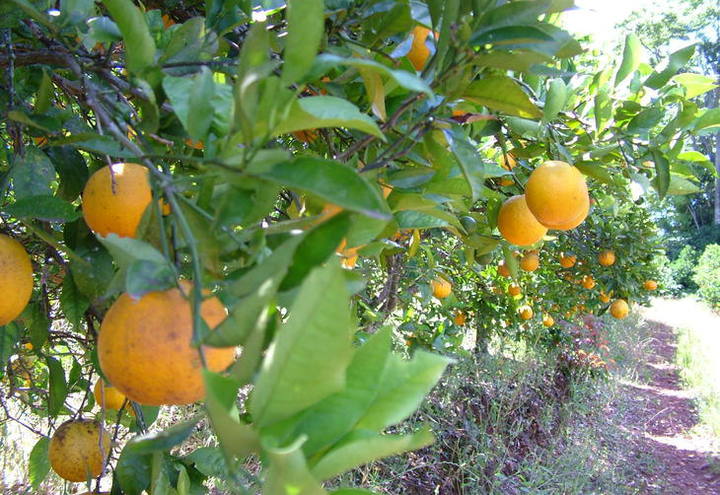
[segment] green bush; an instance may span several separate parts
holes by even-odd
[[[707,301],[714,307],[720,307],[720,276],[720,245],[716,244],[711,244],[706,247],[694,270],[694,275],[693,279],[698,286],[700,296]]]
[[[694,247],[686,244],[679,253],[677,258],[671,262],[669,267],[672,278],[681,291],[693,291],[697,289],[697,285],[693,279],[693,271],[698,261],[699,253]]]

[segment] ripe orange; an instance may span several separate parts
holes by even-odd
[[[529,252],[522,257],[520,261],[520,266],[523,270],[527,271],[532,272],[538,269],[539,265],[539,257],[537,253],[533,252]]]
[[[517,284],[513,283],[508,288],[508,292],[512,297],[517,296],[521,294],[521,289]]]
[[[458,311],[455,315],[453,320],[455,324],[459,326],[463,326],[465,324],[466,320],[466,315],[463,311]]]
[[[502,263],[498,265],[498,273],[502,276],[507,278],[511,277],[511,273],[507,265],[503,262]]]
[[[584,275],[582,279],[582,284],[584,288],[589,289],[593,289],[597,283],[591,275]]]
[[[617,319],[622,319],[626,317],[629,313],[629,307],[626,301],[622,299],[617,299],[612,303],[610,307],[610,311],[611,315]]]
[[[83,215],[88,226],[97,233],[104,236],[114,233],[122,237],[134,237],[145,210],[152,200],[152,193],[148,177],[149,173],[145,167],[134,163],[117,163],[112,165],[101,168],[92,175],[85,186],[83,193]]]
[[[498,228],[505,239],[518,246],[526,246],[534,244],[542,239],[547,232],[547,228],[539,223],[528,208],[525,195],[516,195],[506,200],[501,207],[498,216]]]
[[[427,38],[430,33],[429,29],[422,26],[417,26],[412,30],[413,39],[411,48],[407,55],[407,56],[414,68],[418,71],[423,69],[430,54],[430,49],[427,47],[426,42]]]
[[[81,419],[63,423],[54,433],[49,444],[49,458],[52,468],[60,477],[73,482],[83,482],[90,478],[94,478],[100,475],[110,449],[110,435],[95,421]]]
[[[545,327],[550,327],[554,325],[554,319],[551,315],[547,314],[546,313],[543,317],[542,322]]]
[[[526,306],[521,306],[518,310],[519,315],[521,319],[526,320],[528,320],[532,318],[534,313],[533,312],[532,308],[530,306],[524,305]]]
[[[305,130],[301,130],[292,132],[292,135],[298,140],[309,144],[313,142],[318,138],[319,134],[317,130],[313,129],[307,129]]]
[[[96,403],[105,409],[120,410],[125,402],[126,397],[112,385],[106,384],[102,378],[98,378],[95,384],[93,391]],[[133,410],[129,405],[124,409],[131,414],[135,414]]]
[[[188,147],[198,150],[202,150],[204,149],[204,145],[203,141],[199,140],[197,141],[193,140],[190,138],[186,138],[184,142]]]
[[[341,256],[341,263],[344,268],[350,269],[354,268],[357,262],[358,258],[358,251],[361,247],[359,246],[351,248],[346,248],[347,240],[344,238],[335,252]]]
[[[23,246],[17,240],[0,233],[0,326],[6,325],[20,315],[27,305],[32,294],[33,286],[33,271],[30,259]]]
[[[192,334],[192,313],[190,303],[176,287],[170,290],[146,293],[136,301],[127,294],[123,294],[113,303],[102,322],[98,345],[98,354],[101,367],[105,375],[118,390],[132,400],[144,405],[188,404],[203,398],[205,393],[198,350],[191,346]],[[234,361],[235,349],[203,347],[208,369],[216,372],[223,371]],[[202,318],[212,330],[226,318],[227,310],[215,296],[204,300],[201,305]],[[187,295],[190,291],[190,284],[184,281],[180,284]]]
[[[433,293],[433,296],[439,299],[443,299],[447,297],[451,294],[452,288],[452,284],[446,280],[442,277],[439,277],[432,281],[431,280],[431,285]]]
[[[616,256],[613,250],[604,250],[598,254],[598,259],[599,263],[603,266],[610,266],[614,264],[616,260]]]
[[[608,303],[610,300],[610,296],[601,291],[599,297],[600,301],[603,303]]]
[[[532,172],[526,186],[525,193],[528,207],[532,213],[541,224],[550,229],[567,230],[581,224],[589,210],[589,196],[586,182],[584,177],[580,171],[567,163],[560,161],[546,161]]]
[[[502,187],[507,187],[511,186],[515,183],[513,179],[509,177],[505,176],[500,178],[498,184]]]
[[[643,286],[645,290],[652,291],[657,289],[658,285],[656,281],[652,280],[648,280],[644,282]]]
[[[576,256],[562,253],[560,256],[560,263],[563,268],[570,268],[574,266],[577,260]]]

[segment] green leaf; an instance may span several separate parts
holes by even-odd
[[[227,455],[236,458],[243,459],[252,453],[260,450],[260,439],[251,426],[240,422],[236,402],[239,384],[232,379],[203,369],[203,374],[206,390],[206,405],[208,413],[222,449]]]
[[[358,130],[378,137],[384,141],[385,137],[373,119],[367,115],[360,112],[354,104],[346,100],[331,96],[312,96],[293,100],[289,112],[284,120],[280,122],[274,131],[275,136],[301,130],[331,127],[341,127]]]
[[[310,271],[327,260],[330,256],[334,254],[348,231],[350,224],[349,214],[341,213],[313,228],[301,241],[294,253],[293,259],[286,276],[283,280],[280,289],[285,291],[300,285]]]
[[[39,196],[31,196],[25,197],[8,206],[5,210],[6,213],[17,218],[26,218],[37,219],[52,222],[71,222],[83,215],[71,204],[59,198],[52,196],[41,195]]]
[[[192,138],[198,140],[204,140],[209,130],[215,130],[218,135],[226,135],[229,131],[233,117],[232,102],[232,89],[230,85],[214,82],[211,71],[203,71],[192,76],[181,77],[165,76],[162,81],[162,85],[172,105],[174,113]]]
[[[467,138],[457,126],[450,132],[445,133],[450,143],[450,147],[471,190],[471,198],[473,203],[479,199],[482,193],[484,177],[484,167],[482,159],[476,148],[475,143]]]
[[[674,76],[671,79],[685,88],[686,94],[686,98],[691,99],[714,89],[718,87],[715,78],[701,74],[687,73],[682,73]]]
[[[711,160],[706,155],[698,151],[689,151],[678,154],[676,158],[679,160],[694,162],[708,162]]]
[[[269,170],[264,171],[258,176],[286,187],[295,188],[303,192],[310,193],[345,209],[358,212],[371,217],[383,219],[389,218],[384,201],[381,198],[378,191],[353,169],[336,161],[310,157],[299,157],[292,161],[278,163],[271,166]]]
[[[50,323],[47,316],[38,303],[30,303],[23,312],[21,316],[22,321],[28,331],[28,335],[32,344],[34,349],[40,349],[48,339]]]
[[[212,73],[207,67],[202,67],[201,71],[195,75],[188,99],[187,127],[190,137],[196,140],[205,140],[214,118],[214,111],[208,111],[208,107],[212,110],[210,103],[214,95],[214,90],[215,86]]]
[[[63,407],[68,392],[64,369],[59,361],[52,357],[47,356],[46,359],[49,375],[48,404],[48,415],[51,417],[56,417]]]
[[[564,108],[568,97],[568,91],[567,87],[562,79],[557,78],[550,80],[543,110],[543,121],[548,122],[554,120]]]
[[[144,14],[131,0],[102,0],[122,33],[125,46],[125,56],[128,70],[132,73],[141,73],[155,62],[156,47]]]
[[[594,100],[594,112],[596,128],[596,135],[600,133],[604,130],[612,116],[612,101],[607,91],[604,88],[599,90]]]
[[[400,86],[409,90],[429,95],[432,95],[432,90],[428,84],[415,74],[402,70],[394,70],[380,63],[373,60],[358,58],[345,58],[332,54],[322,54],[317,57],[316,66],[313,70],[313,73],[317,72],[323,74],[332,68],[341,65],[353,67],[357,69],[363,69],[374,72],[391,79]]]
[[[669,162],[665,156],[660,151],[655,149],[656,150],[652,150],[653,160],[655,164],[656,174],[654,185],[660,198],[663,199],[667,193],[670,182],[670,171]]]
[[[51,184],[55,179],[55,169],[45,153],[35,147],[27,147],[25,151],[25,155],[17,158],[13,166],[12,172],[13,182],[16,200],[39,195],[52,195]]]
[[[49,472],[50,468],[50,464],[48,455],[49,441],[49,437],[41,437],[36,443],[31,451],[28,462],[28,478],[33,489],[37,491],[40,485],[44,480]]]
[[[226,288],[225,292],[229,295],[239,298],[231,307],[227,318],[212,332],[207,332],[206,341],[209,346],[226,347],[243,344],[246,338],[266,323],[265,315],[268,304],[275,296],[280,283],[285,276],[299,242],[303,237],[295,236],[274,250],[272,254]]]
[[[69,146],[51,146],[44,151],[51,161],[59,177],[60,182],[58,187],[57,196],[68,201],[74,201],[82,191],[85,184],[89,176],[88,168],[84,158],[78,151]]]
[[[112,256],[119,268],[108,291],[125,291],[128,278],[127,274],[133,263],[140,260],[147,261],[157,266],[171,266],[168,261],[159,251],[149,244],[137,239],[124,237],[120,237],[115,234],[110,234],[106,237],[97,235],[98,240],[105,246]]]
[[[291,445],[284,448],[265,446],[264,450],[269,460],[270,465],[266,475],[266,481],[262,491],[262,495],[323,495],[327,493],[317,479],[314,478],[308,469],[301,447],[304,439],[300,438]]]
[[[694,127],[695,131],[710,128],[711,130],[715,130],[714,128],[720,127],[720,108],[707,109],[706,111],[695,120]]]
[[[630,120],[627,126],[627,132],[634,134],[646,134],[656,125],[661,121],[664,116],[664,112],[660,109],[655,107],[651,107],[643,110]]]
[[[424,428],[417,433],[399,436],[393,435],[381,435],[374,432],[362,431],[355,432],[339,446],[331,450],[320,459],[311,469],[312,475],[321,480],[326,480],[339,475],[344,472],[378,459],[425,447],[433,442],[434,437],[428,428]]]
[[[634,33],[630,33],[626,37],[622,61],[615,78],[614,86],[616,87],[640,66],[643,50],[640,40]]]
[[[585,175],[586,175],[595,179],[602,183],[609,184],[614,183],[613,175],[598,162],[591,162],[586,161],[582,162],[577,162],[573,165]]]
[[[196,416],[192,418],[162,431],[156,431],[137,436],[133,438],[128,442],[123,450],[130,450],[137,455],[144,455],[162,451],[167,451],[185,441],[195,429],[195,427],[200,420],[200,416]]]
[[[81,331],[81,322],[85,312],[89,306],[89,301],[79,290],[72,277],[66,276],[63,282],[60,300],[61,307],[66,318],[76,331]]]
[[[382,431],[389,426],[399,423],[411,415],[419,407],[425,396],[438,381],[451,360],[446,357],[418,350],[410,361],[405,361],[396,356],[391,356],[386,364],[383,378],[376,390],[372,403],[367,409],[357,424],[355,428]]]
[[[689,62],[695,52],[696,45],[694,44],[683,48],[671,54],[666,68],[660,72],[655,72],[645,80],[644,85],[654,89],[658,89],[665,85],[670,79],[674,75]]]
[[[691,181],[687,179],[680,177],[676,175],[671,175],[670,180],[667,191],[667,194],[672,195],[685,195],[698,193],[702,191],[700,187]]]
[[[292,306],[288,320],[277,333],[266,355],[251,398],[250,411],[257,425],[263,427],[286,418],[341,389],[345,383],[345,372],[352,355],[349,297],[342,271],[337,262],[331,262],[322,267],[316,268],[304,281]]]
[[[132,298],[139,298],[149,292],[165,290],[175,286],[177,280],[175,272],[167,262],[159,263],[147,260],[135,260],[128,268],[126,272],[126,281],[125,283],[126,291]]]
[[[34,106],[35,113],[41,114],[45,113],[50,107],[51,99],[53,95],[53,87],[52,82],[47,72],[44,69],[42,73],[42,79],[37,94]]]
[[[540,109],[534,104],[530,100],[519,84],[509,77],[500,75],[486,77],[478,81],[473,82],[462,97],[468,100],[506,114],[526,118],[538,118],[542,116]]]
[[[73,259],[70,263],[70,271],[77,287],[81,293],[92,301],[105,294],[115,275],[115,271],[112,258],[110,254],[105,248],[94,246],[89,249],[80,248],[75,252],[88,263],[83,263]]]
[[[6,371],[6,365],[11,356],[15,353],[15,348],[20,339],[21,334],[19,328],[16,323],[12,322],[4,326],[0,326],[0,378],[3,377]]]
[[[284,62],[282,74],[282,80],[285,85],[298,81],[305,75],[312,66],[323,36],[325,19],[324,14],[324,0],[289,0],[286,7],[287,33],[285,39]]]
[[[400,211],[394,214],[395,219],[400,229],[421,229],[421,230],[433,228],[446,227],[451,224],[445,219],[440,217],[437,213],[444,213],[436,208],[421,211],[409,210]]]
[[[554,41],[554,38],[541,30],[530,26],[508,26],[488,31],[482,31],[473,36],[470,40],[470,45],[476,47],[481,47],[487,44],[500,44],[498,45],[511,44],[515,45],[524,44],[530,45],[547,41]]]
[[[129,443],[122,451],[117,462],[115,473],[118,483],[122,490],[120,493],[130,495],[139,495],[149,488],[151,483],[151,469],[152,455],[148,454],[144,455],[139,455],[133,451]]]

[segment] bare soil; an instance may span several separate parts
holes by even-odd
[[[684,389],[675,363],[676,337],[671,326],[653,319],[655,315],[651,307],[645,314],[652,336],[649,353],[642,369],[643,384],[629,383],[624,385],[632,403],[631,408],[632,413],[627,419],[626,426],[633,436],[633,450],[645,453],[654,460],[651,466],[638,466],[639,475],[649,481],[645,493],[678,494],[720,494],[720,473],[712,466],[717,462],[707,440],[693,431],[698,419],[692,392]],[[656,304],[661,304],[663,300],[656,300]]]

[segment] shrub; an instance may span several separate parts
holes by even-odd
[[[693,279],[693,270],[698,261],[699,253],[694,247],[686,244],[679,253],[677,258],[670,263],[670,267],[671,277],[678,286],[681,291],[693,291],[697,289],[697,285]]]
[[[698,286],[699,290],[699,295],[714,307],[720,308],[720,283],[717,282],[720,280],[720,245],[716,244],[711,244],[706,247],[694,270],[694,275],[693,279]]]

